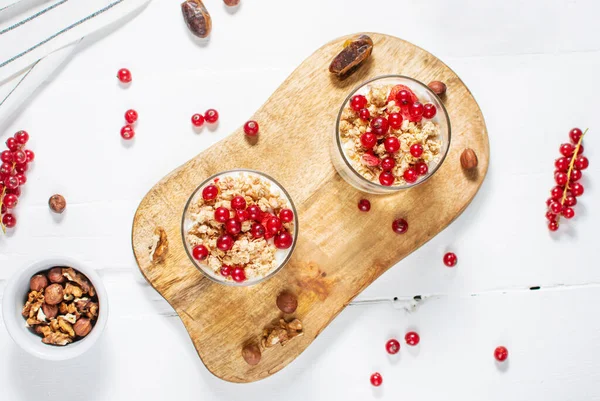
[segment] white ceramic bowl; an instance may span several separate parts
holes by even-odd
[[[99,276],[93,269],[78,261],[66,258],[56,257],[37,262],[25,268],[13,276],[8,282],[4,292],[2,304],[2,312],[5,325],[11,337],[22,349],[39,358],[49,360],[64,360],[73,358],[82,354],[92,347],[100,337],[105,327],[108,316],[108,303],[106,290]],[[21,313],[29,291],[30,279],[34,274],[56,266],[66,266],[71,267],[87,276],[96,290],[99,303],[99,314],[96,323],[91,331],[86,337],[65,346],[56,346],[42,343],[42,338],[30,330],[26,325],[25,319]]]

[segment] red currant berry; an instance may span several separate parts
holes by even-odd
[[[21,194],[21,188],[19,187],[12,189],[7,189],[6,192],[8,194],[13,194],[17,196],[18,198]]]
[[[19,186],[20,186],[24,185],[27,181],[27,180],[26,176],[22,173],[18,173],[16,176],[19,182]]]
[[[15,138],[11,137],[9,137],[6,142],[6,145],[9,151],[14,152],[18,150],[19,145]]]
[[[423,176],[427,174],[428,172],[428,167],[426,163],[420,161],[415,164],[415,169],[417,172],[419,176]]]
[[[12,172],[12,164],[10,163],[2,163],[2,165],[0,165],[0,176],[9,176]]]
[[[361,199],[358,203],[358,207],[360,211],[366,212],[370,211],[371,205],[369,200],[365,199]]]
[[[410,167],[411,168],[408,168],[404,171],[403,176],[404,180],[408,183],[415,183],[418,178],[418,174],[416,170],[414,168]]]
[[[370,381],[373,386],[378,387],[382,384],[382,378],[381,374],[377,373],[373,373],[370,378]]]
[[[568,180],[568,176],[566,173],[560,172],[556,172],[555,175],[555,182],[560,186],[565,186]]]
[[[262,220],[262,217],[263,213],[259,206],[255,204],[248,206],[247,211],[248,209],[249,214],[249,218],[252,220],[258,221]]]
[[[34,160],[35,156],[34,152],[30,150],[26,149],[28,150],[25,150],[25,153],[27,157],[27,161],[30,162],[32,162]]]
[[[423,107],[423,117],[427,119],[431,119],[436,115],[437,111],[437,110],[434,104],[430,103],[426,103]]]
[[[420,144],[413,144],[410,148],[410,152],[412,156],[416,158],[420,158],[422,156],[423,152],[423,146]]]
[[[279,218],[282,222],[287,223],[292,222],[294,218],[294,214],[292,210],[288,209],[282,209],[279,213]]]
[[[564,190],[565,189],[559,186],[555,186],[551,191],[551,198],[554,199],[558,199],[562,198]]]
[[[131,72],[127,69],[125,68],[123,68],[119,70],[117,76],[120,82],[121,81],[123,83],[127,83],[131,82],[132,78]]]
[[[26,131],[22,130],[19,130],[14,136],[15,140],[20,144],[23,145],[27,143],[29,139],[29,135]]]
[[[559,225],[557,221],[550,221],[548,224],[548,229],[551,231],[557,231],[559,227]]]
[[[444,264],[448,267],[454,267],[457,263],[457,258],[456,254],[452,253],[453,252],[449,252],[444,255],[443,260]]]
[[[424,105],[419,102],[415,102],[410,106],[409,110],[409,114],[412,121],[418,121],[423,117],[424,111]]]
[[[553,213],[550,211],[549,210],[546,214],[546,219],[549,221],[555,221],[557,216],[557,215]]]
[[[254,238],[260,238],[264,236],[265,234],[265,228],[262,224],[258,223],[254,223],[251,227],[251,233]]]
[[[394,354],[398,353],[400,349],[400,343],[395,339],[390,339],[386,344],[386,350],[388,353],[393,355]]]
[[[547,198],[546,204],[548,208],[552,202],[557,201],[558,201],[558,199],[550,198],[548,200]]]
[[[19,185],[19,181],[17,177],[15,176],[9,176],[4,180],[4,184],[7,189],[16,189]]]
[[[281,249],[286,249],[290,248],[293,242],[293,238],[291,234],[290,233],[286,231],[282,231],[281,233],[276,236],[275,235],[274,243],[276,248]]]
[[[217,222],[222,223],[226,222],[230,217],[230,213],[228,209],[224,207],[219,207],[215,210],[214,214],[214,218]]]
[[[420,340],[420,337],[418,333],[412,331],[407,333],[406,332],[405,339],[406,343],[411,346],[415,346],[419,344]]]
[[[395,160],[391,157],[385,157],[381,162],[381,168],[385,171],[391,171],[395,166]]]
[[[352,97],[351,100],[350,104],[351,108],[355,111],[359,111],[364,108],[365,108],[367,104],[367,100],[365,96],[359,94]]]
[[[217,122],[219,117],[219,116],[218,112],[214,109],[210,109],[206,111],[204,117],[206,121],[207,122],[213,124]]]
[[[136,122],[138,118],[138,114],[135,110],[131,109],[130,109],[126,111],[125,116],[125,120],[128,122],[126,123],[132,124]]]
[[[571,172],[570,176],[570,180],[573,182],[580,180],[582,177],[582,173],[581,171],[577,169],[573,169]]]
[[[370,113],[368,109],[364,108],[359,111],[359,115],[360,119],[367,121],[370,117]]]
[[[128,124],[124,126],[123,126],[120,132],[121,135],[123,139],[127,140],[131,140],[134,137],[135,133],[135,132],[132,126]]]
[[[232,272],[231,275],[233,281],[238,282],[242,282],[246,280],[246,276],[245,273],[244,268],[240,267],[235,267]]]
[[[570,219],[574,217],[575,215],[574,209],[570,207],[564,207],[561,213],[564,218]]]
[[[571,194],[576,197],[577,197],[581,196],[584,192],[584,188],[582,184],[577,182],[575,182],[570,186]]]
[[[14,194],[6,194],[4,197],[3,201],[3,205],[8,209],[12,209],[17,205],[18,201],[18,196]]]
[[[561,157],[555,160],[555,166],[557,170],[562,172],[566,172],[568,171],[571,160],[571,158],[565,157]]]
[[[244,197],[242,196],[235,196],[231,201],[231,205],[232,209],[237,210],[242,210],[246,208],[246,201]]]
[[[234,241],[233,237],[229,234],[224,234],[218,238],[217,241],[217,248],[225,252],[230,250],[233,246]]]
[[[508,355],[508,351],[506,347],[502,346],[498,346],[494,351],[494,355],[495,359],[499,362],[503,362],[507,359]]]
[[[377,138],[375,134],[371,132],[365,132],[360,136],[360,140],[361,144],[364,148],[369,149],[373,148],[376,144],[377,142]]]
[[[391,172],[387,171],[382,171],[379,176],[379,181],[381,185],[386,186],[391,186],[394,184],[395,178],[393,174]]]
[[[257,122],[252,120],[248,121],[244,124],[244,131],[247,136],[255,136],[258,134],[259,130],[259,126]]]
[[[579,145],[579,147],[574,150],[574,157],[578,156],[584,153],[584,147],[583,145]]]
[[[408,224],[406,220],[401,218],[400,218],[393,221],[392,226],[393,231],[398,234],[403,234],[407,232],[408,228]]]
[[[203,245],[198,245],[193,248],[192,253],[194,259],[201,261],[206,259],[207,258],[209,253],[207,248]]]
[[[219,190],[217,186],[213,184],[208,184],[202,191],[202,196],[204,200],[212,200],[216,198],[218,196]]]
[[[550,205],[550,210],[555,214],[559,214],[562,210],[562,205],[557,201],[553,201]]]
[[[191,120],[192,124],[196,127],[200,127],[204,124],[205,120],[203,115],[198,113],[192,115]]]
[[[578,143],[580,140],[583,133],[582,132],[579,128],[574,128],[569,132],[569,136],[572,142],[574,143]]]
[[[222,265],[220,270],[220,274],[225,277],[226,277],[230,276],[232,271],[232,267],[227,265]]]
[[[565,205],[571,207],[576,205],[577,203],[577,199],[572,195],[567,195],[564,202]]]
[[[570,157],[572,156],[575,149],[574,145],[573,145],[569,143],[565,143],[561,145],[559,150],[562,155],[566,157]]]
[[[21,164],[16,164],[15,166],[15,170],[17,174],[24,174],[28,169],[28,165],[27,163],[23,163]]]
[[[11,151],[7,150],[6,150],[0,153],[0,161],[4,163],[12,163],[13,161],[13,154]]]
[[[401,90],[397,93],[396,98],[396,102],[397,100],[398,104],[405,105],[412,103],[412,97],[410,93],[406,90]]]
[[[235,218],[238,222],[242,223],[248,220],[249,220],[249,213],[247,210],[243,209],[238,209],[240,210],[235,210]]]
[[[225,222],[225,229],[229,234],[236,235],[240,233],[241,229],[241,223],[238,221],[234,219],[230,219]]]
[[[16,218],[13,214],[7,213],[2,217],[2,224],[7,228],[13,228],[16,224]]]
[[[383,136],[383,135],[387,134],[389,127],[389,123],[387,119],[383,117],[376,117],[371,121],[370,126],[371,126],[372,132],[379,136]]]
[[[393,136],[388,136],[384,141],[384,146],[385,148],[388,153],[396,153],[400,148],[400,142],[397,137]]]
[[[13,153],[13,160],[15,163],[22,164],[27,162],[27,157],[25,153],[22,150],[18,150]]]
[[[282,224],[280,219],[275,216],[271,216],[267,221],[267,225],[266,227],[269,232],[273,234],[277,234],[282,228]]]
[[[574,164],[575,168],[580,169],[578,170],[583,170],[589,167],[589,163],[588,159],[584,156],[578,156],[575,161]]]
[[[403,119],[402,115],[399,113],[390,113],[388,117],[388,122],[390,127],[394,129],[398,129],[402,126]]]

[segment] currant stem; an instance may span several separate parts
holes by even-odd
[[[561,201],[561,206],[563,206],[567,196],[568,190],[570,189],[571,173],[574,167],[574,164],[578,154],[583,138],[587,132],[589,128],[586,129],[582,134],[577,143],[571,160],[567,174],[567,182],[564,189]],[[557,222],[560,218],[560,213],[557,217]]]

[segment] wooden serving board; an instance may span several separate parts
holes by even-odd
[[[280,370],[296,358],[352,299],[385,271],[440,232],[466,208],[480,187],[488,168],[489,148],[487,133],[482,113],[468,89],[453,71],[431,54],[401,39],[369,32],[375,44],[371,58],[349,77],[342,81],[328,72],[328,65],[349,36],[337,39],[320,48],[300,65],[251,118],[261,125],[257,142],[247,140],[241,128],[171,173],[154,186],[141,202],[134,219],[132,236],[134,252],[141,271],[148,281],[174,308],[182,320],[202,361],[214,375],[231,382],[250,382],[262,379]],[[381,196],[362,194],[346,183],[336,172],[330,160],[329,148],[339,107],[350,91],[365,80],[391,73],[406,75],[426,83],[439,79],[449,86],[444,99],[452,125],[452,139],[448,156],[436,174],[423,184],[395,195]],[[270,174],[289,191],[299,212],[299,242],[290,262],[273,278],[249,288],[224,286],[207,279],[194,266],[185,252],[181,232],[181,222],[184,206],[195,188],[208,176],[232,168],[251,168]],[[274,301],[281,290],[289,290],[298,295],[299,305],[295,315],[304,323],[305,333],[287,344],[263,350],[261,362],[256,366],[247,365],[241,356],[242,345],[251,341],[259,341],[263,328],[281,315]],[[152,262],[148,254],[156,227],[164,228],[170,246],[163,262]],[[474,174],[466,174],[460,166],[459,157],[465,147],[475,149],[480,164]],[[409,223],[408,233],[397,235],[391,229],[392,220],[404,217]],[[363,196],[371,200],[372,207],[369,213],[358,212],[357,203]]]

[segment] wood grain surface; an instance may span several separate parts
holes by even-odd
[[[251,118],[259,122],[261,128],[257,142],[248,140],[241,127],[231,135],[172,172],[153,187],[141,202],[134,219],[132,237],[135,256],[142,273],[150,283],[174,308],[182,320],[202,361],[214,375],[231,382],[250,382],[262,379],[280,370],[296,358],[355,296],[388,269],[441,231],[467,207],[481,185],[488,168],[489,146],[485,123],[479,107],[467,88],[452,70],[431,54],[401,39],[369,32],[374,42],[372,57],[346,80],[340,80],[327,72],[330,61],[341,49],[346,37],[339,38],[320,48],[297,68]],[[452,140],[448,156],[436,174],[423,184],[395,195],[381,196],[361,194],[339,177],[330,160],[329,151],[336,115],[343,100],[352,89],[367,79],[391,73],[410,76],[426,83],[435,80],[444,81],[448,87],[444,100],[452,125]],[[270,280],[248,288],[229,287],[212,282],[196,269],[185,252],[180,231],[184,205],[195,188],[210,175],[233,168],[249,168],[262,171],[272,176],[288,190],[298,210],[300,231],[297,247],[289,264]],[[276,297],[284,289],[298,295],[299,306],[295,314],[305,325],[305,334],[286,344],[263,350],[261,362],[256,366],[247,365],[241,356],[242,345],[250,341],[259,341],[263,328],[281,315],[275,304]],[[149,251],[156,227],[165,228],[170,248],[162,262],[151,262]],[[474,149],[479,159],[478,170],[471,174],[464,174],[459,161],[461,151],[467,147]],[[409,223],[408,233],[398,236],[391,229],[392,221],[398,217],[404,217]],[[370,199],[372,206],[370,213],[359,213],[356,202],[363,197]]]

